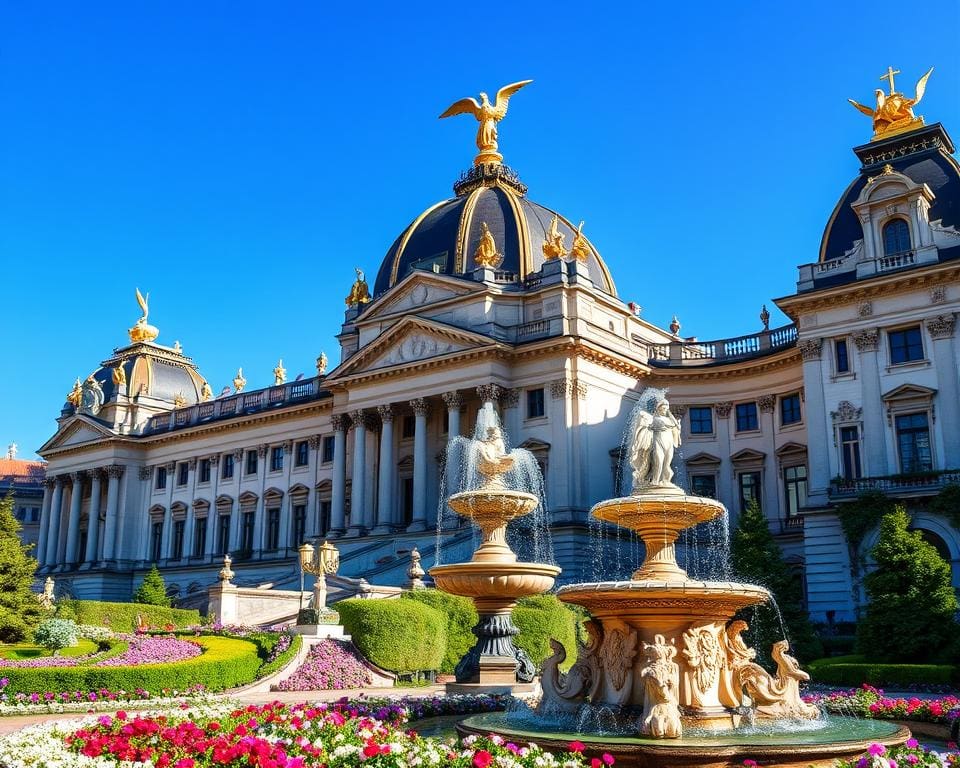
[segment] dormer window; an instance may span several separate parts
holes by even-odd
[[[888,256],[909,251],[911,248],[911,243],[909,227],[906,221],[901,218],[895,218],[885,224],[882,231],[883,239],[884,255]]]

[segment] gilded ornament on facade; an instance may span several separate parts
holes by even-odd
[[[360,268],[355,268],[356,278],[348,295],[345,300],[346,306],[350,308],[370,302],[371,298],[368,285],[365,279],[364,273]]]
[[[850,103],[857,109],[873,119],[874,135],[872,140],[877,140],[918,128],[924,125],[923,117],[915,116],[912,108],[921,101],[924,94],[927,81],[933,70],[932,66],[917,82],[914,98],[908,98],[902,93],[895,91],[894,76],[901,72],[888,66],[888,71],[879,79],[888,80],[890,93],[886,94],[882,88],[875,89],[876,106],[872,108],[849,99]]]
[[[149,293],[145,296],[136,288],[136,300],[143,314],[136,322],[132,328],[128,329],[129,336],[132,343],[145,342],[151,342],[157,338],[159,332],[157,328],[147,323]]]
[[[118,387],[125,386],[127,382],[125,370],[124,370],[122,362],[112,369],[112,380],[114,385]]]
[[[561,258],[567,255],[567,253],[564,245],[565,235],[558,230],[558,216],[554,215],[550,228],[542,245],[542,250],[545,260],[551,260]]]
[[[187,406],[187,401],[182,391],[177,393],[174,397],[174,408],[181,408]]]
[[[502,264],[504,256],[498,252],[494,238],[486,222],[482,222],[480,240],[474,254],[474,261],[477,266],[496,269]]]
[[[318,376],[322,376],[325,375],[328,363],[327,355],[322,351],[316,360],[316,368]]]
[[[79,376],[75,381],[73,387],[66,397],[66,400],[79,410],[82,396],[82,389]]]
[[[277,366],[273,369],[274,379],[274,385],[277,386],[282,385],[286,380],[286,370],[283,366],[281,357],[278,361]]]
[[[243,367],[239,368],[237,373],[233,380],[233,384],[235,392],[238,393],[242,392],[246,385],[247,381],[244,377],[242,372],[242,368]]]
[[[475,166],[490,163],[499,164],[504,157],[498,152],[498,140],[497,123],[504,118],[507,112],[509,99],[524,86],[532,82],[532,80],[525,80],[504,86],[498,90],[494,104],[490,102],[486,93],[480,92],[480,102],[471,97],[465,97],[455,102],[440,115],[440,119],[462,114],[472,115],[479,123],[476,140],[479,152],[474,161]]]
[[[582,233],[585,221],[581,220],[573,239],[570,254],[575,257],[578,262],[582,263],[586,263],[590,254],[590,247]]]
[[[211,388],[208,382],[204,381],[201,387],[200,398],[201,402],[207,402],[213,398],[213,393]]]

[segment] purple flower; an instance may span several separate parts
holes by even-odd
[[[879,743],[872,743],[868,748],[868,754],[875,756],[880,756],[886,753],[886,747]]]

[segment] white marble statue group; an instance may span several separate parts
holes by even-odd
[[[632,437],[629,459],[633,472],[633,494],[641,491],[661,489],[674,490],[672,463],[675,451],[681,442],[680,423],[670,410],[669,403],[663,390],[649,390],[641,397],[632,422]]]

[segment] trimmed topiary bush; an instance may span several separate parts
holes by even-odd
[[[167,595],[165,582],[162,575],[154,563],[145,575],[142,584],[134,591],[132,599],[134,603],[139,603],[166,607],[170,607],[171,601]]]
[[[52,651],[57,655],[60,650],[77,644],[78,630],[76,623],[70,620],[52,618],[42,622],[34,631],[34,642]]]
[[[528,653],[534,663],[539,668],[545,658],[554,654],[548,642],[553,637],[565,647],[567,655],[563,668],[567,669],[575,662],[577,654],[577,615],[572,611],[554,595],[546,594],[521,599],[513,612],[513,621],[521,633],[514,638],[514,644]]]
[[[936,685],[949,685],[957,681],[957,668],[952,665],[879,663],[875,661],[869,661],[864,655],[851,655],[815,660],[808,665],[808,670],[816,682],[830,685],[847,686],[860,686],[865,683],[876,686],[911,685],[919,684]]]
[[[447,644],[447,617],[439,611],[415,600],[365,599],[350,599],[335,604],[334,609],[338,611],[343,625],[362,654],[375,665],[394,672],[415,672],[441,669]]]
[[[453,595],[434,589],[418,589],[403,593],[402,597],[428,605],[444,614],[447,622],[446,649],[439,671],[445,674],[452,674],[458,662],[475,643],[477,639],[472,630],[478,621],[478,614],[472,600],[465,597]]]
[[[179,629],[200,625],[200,615],[198,610],[177,609],[134,603],[120,603],[84,600],[65,600],[58,603],[58,611],[66,609],[70,611],[79,624],[103,626],[117,632],[133,632],[137,627],[136,617],[139,615],[144,622],[150,626],[163,628],[169,626]]]

